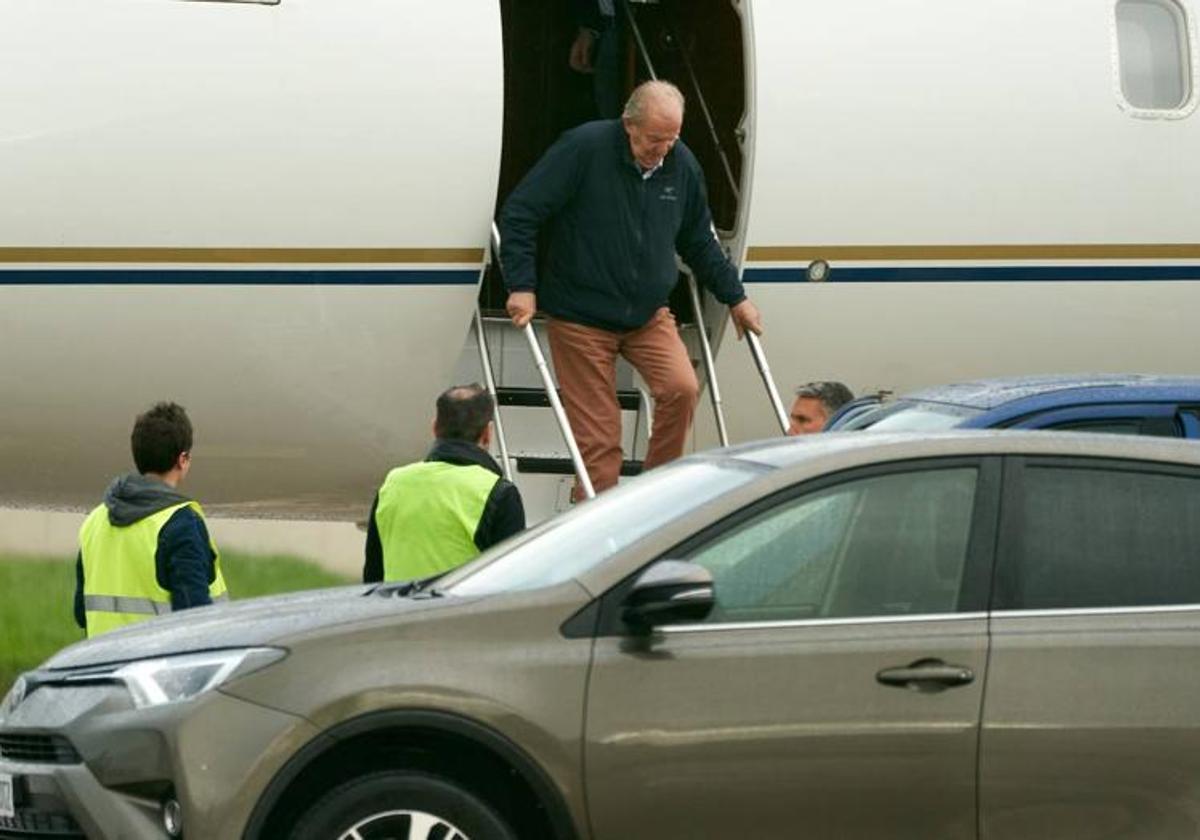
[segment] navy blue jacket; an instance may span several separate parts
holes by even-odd
[[[601,8],[601,4],[595,0],[571,0],[571,7],[572,17],[579,26],[588,28],[597,31],[601,31],[608,28],[612,22],[612,15],[606,15]]]
[[[641,328],[666,301],[678,278],[676,252],[720,302],[733,306],[746,297],[736,271],[723,252],[712,225],[702,171],[691,151],[678,141],[657,171],[645,180],[633,156],[620,119],[588,122],[564,133],[512,192],[501,213],[502,267],[508,291],[537,291],[539,310],[567,321],[618,332]],[[546,260],[541,278],[537,272],[537,244],[539,233],[547,238]]]
[[[481,552],[525,529],[525,516],[522,499],[516,486],[502,477],[502,470],[486,450],[470,442],[455,440],[437,439],[424,461],[438,461],[461,466],[480,466],[501,477],[492,488],[473,536],[474,543]],[[384,567],[383,548],[375,516],[379,498],[376,492],[369,514],[363,573],[364,584],[384,581]]]
[[[183,507],[176,511],[160,529],[155,556],[156,580],[159,586],[169,591],[172,610],[177,611],[211,603],[210,586],[215,578],[215,558],[211,548],[209,535],[203,519],[190,507]],[[81,551],[77,554],[74,611],[76,623],[86,629],[86,616],[84,604],[84,575]]]

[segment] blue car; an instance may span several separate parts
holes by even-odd
[[[1071,430],[1198,439],[1200,435],[1200,377],[1141,375],[1075,375],[994,379],[940,386],[915,392],[893,400],[868,397],[848,403],[830,419],[825,430],[930,431],[953,428],[1007,428]]]

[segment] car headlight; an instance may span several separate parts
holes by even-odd
[[[14,683],[0,704],[0,724],[12,713],[25,697],[27,689],[27,683],[24,676],[20,676]]]
[[[111,676],[125,683],[136,706],[142,708],[187,700],[214,689],[236,676],[240,676],[274,663],[287,656],[285,650],[274,648],[247,648],[188,654],[131,662],[116,669]]]

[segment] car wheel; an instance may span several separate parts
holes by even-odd
[[[478,797],[452,782],[432,775],[415,772],[386,771],[369,775],[344,783],[323,797],[301,816],[292,834],[293,840],[369,840],[374,837],[392,840],[516,840],[516,836],[493,809]]]

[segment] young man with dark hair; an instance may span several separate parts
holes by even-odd
[[[436,418],[433,425],[435,443],[424,461],[392,469],[374,499],[369,517],[363,576],[364,582],[419,579],[437,575],[466,562],[484,550],[525,528],[523,504],[516,486],[503,478],[501,469],[488,453],[494,405],[491,396],[478,384],[450,388],[438,397]]]
[[[200,505],[176,489],[191,469],[192,427],[183,406],[163,401],[137,417],[131,436],[132,455],[138,471],[115,479],[107,489],[103,503],[92,510],[80,529],[74,607],[76,621],[90,637],[167,612],[205,605],[226,598],[226,589],[219,565],[219,555],[209,535]]]

